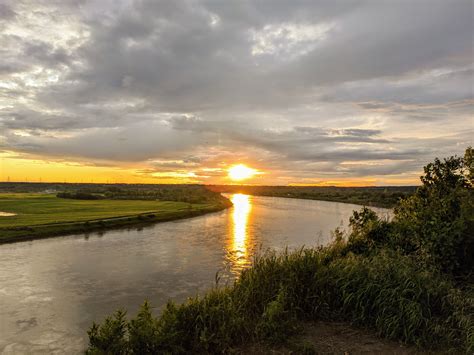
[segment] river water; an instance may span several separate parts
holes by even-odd
[[[194,218],[157,224],[149,227],[78,235],[0,245],[0,353],[82,353],[87,345],[86,331],[93,321],[99,321],[120,307],[134,314],[145,299],[149,300],[157,313],[168,299],[182,301],[213,286],[218,271],[222,283],[231,282],[242,269],[249,266],[254,255],[270,248],[278,250],[321,245],[330,242],[330,231],[339,226],[346,227],[353,210],[361,206],[331,202],[251,196],[236,194],[227,196],[235,203],[231,209]],[[381,215],[388,216],[390,210],[374,209]]]

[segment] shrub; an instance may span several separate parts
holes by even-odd
[[[472,163],[466,158],[451,157],[442,161],[437,159],[425,167],[425,175],[421,177],[423,185],[418,188],[415,194],[401,201],[394,210],[394,220],[391,222],[379,220],[376,213],[365,207],[359,211],[355,211],[350,220],[351,230],[345,252],[353,252],[359,254],[375,253],[380,248],[388,248],[401,251],[404,255],[416,255],[420,263],[437,267],[446,272],[457,274],[468,274],[473,272],[474,260],[474,200],[472,185],[468,172],[472,170]],[[472,149],[468,148],[466,156]],[[470,170],[465,167],[471,165]]]
[[[472,148],[467,148],[465,158],[452,157],[442,161],[438,159],[424,167],[425,175],[421,177],[423,184],[414,195],[402,201],[395,209],[395,217],[401,231],[405,236],[410,235],[414,246],[420,256],[425,257],[426,261],[440,266],[442,270],[455,273],[465,273],[472,272],[474,249],[474,198],[472,186],[472,162],[468,158],[472,153]]]
[[[426,347],[447,346],[460,349],[472,349],[473,311],[472,295],[455,287],[447,277],[434,270],[420,270],[419,265],[410,257],[387,250],[370,257],[350,254],[345,257],[327,258],[330,248],[317,250],[305,249],[292,253],[270,254],[258,259],[253,267],[244,271],[233,287],[213,290],[201,298],[192,298],[182,305],[168,304],[159,318],[152,318],[148,304],[144,305],[138,315],[123,327],[123,313],[117,313],[114,319],[109,319],[101,326],[94,325],[89,332],[90,345],[89,352],[108,351],[112,343],[122,344],[123,351],[130,353],[213,353],[225,351],[244,342],[259,340],[274,342],[283,340],[296,329],[296,319],[348,320],[358,325],[372,328],[382,336]]]
[[[87,352],[90,354],[102,353],[125,354],[129,353],[128,341],[126,338],[128,323],[125,316],[127,314],[123,311],[119,310],[111,317],[106,318],[103,324],[100,326],[94,323],[89,331],[88,330],[89,341],[91,345]]]

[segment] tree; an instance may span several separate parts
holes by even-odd
[[[455,272],[468,272],[472,270],[473,264],[474,247],[473,224],[474,218],[472,180],[472,148],[467,148],[464,158],[453,156],[442,161],[438,159],[424,167],[424,174],[421,178],[423,185],[419,187],[414,195],[402,201],[395,209],[395,216],[397,223],[403,225],[403,232],[408,234],[418,253],[437,265],[444,271]]]

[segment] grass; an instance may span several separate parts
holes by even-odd
[[[410,258],[388,251],[369,257],[352,255],[342,258],[336,255],[338,250],[328,249],[304,249],[292,253],[270,254],[256,260],[252,268],[245,270],[232,287],[215,288],[201,297],[190,298],[186,303],[178,305],[170,302],[158,318],[152,316],[149,304],[145,303],[138,315],[129,321],[123,311],[119,311],[100,325],[94,324],[88,333],[90,343],[88,354],[103,353],[141,354],[158,353],[211,353],[230,352],[242,345],[255,342],[274,343],[283,342],[297,332],[302,321],[315,320],[327,320],[348,321],[356,325],[367,328],[383,337],[417,345],[426,349],[438,349],[473,352],[474,348],[473,291],[459,289],[450,279],[435,271],[419,271],[419,266]]]
[[[54,195],[50,194],[22,193],[2,193],[0,197],[0,211],[4,212],[15,213],[15,216],[0,217],[0,243],[28,239],[80,232],[121,227],[140,224],[145,224],[193,216],[222,209],[222,205],[209,203],[199,204],[192,204],[183,202],[140,200],[79,200],[58,198]]]

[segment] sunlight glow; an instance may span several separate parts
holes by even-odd
[[[231,249],[233,253],[233,272],[238,273],[249,263],[248,250],[248,221],[252,206],[249,195],[239,194],[235,194],[230,198],[233,204],[232,224],[233,226],[233,236]]]
[[[228,171],[228,175],[231,180],[238,181],[248,179],[254,176],[258,172],[254,169],[250,168],[243,164],[239,164],[239,165],[232,166]]]

